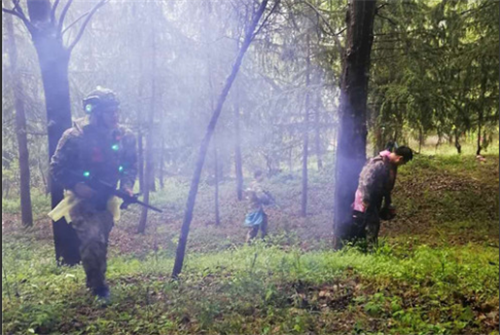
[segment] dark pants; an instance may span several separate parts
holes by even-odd
[[[364,212],[353,211],[351,221],[344,224],[335,229],[334,249],[338,250],[342,248],[346,242],[355,243],[359,241],[366,241],[369,247],[376,247],[378,244],[378,235],[380,227],[379,206],[371,206]]]
[[[373,208],[369,208],[365,213],[361,213],[356,211],[353,212],[353,224],[355,231],[352,237],[356,240],[366,240],[368,245],[374,247],[378,246],[378,235],[380,228],[380,222],[379,211],[377,207]]]
[[[73,225],[81,242],[80,247],[80,253],[86,276],[87,287],[92,289],[94,293],[107,289],[105,281],[105,276],[107,265],[107,250],[109,235],[114,224],[112,215],[108,210],[96,209],[95,205],[87,201],[82,201],[72,209],[71,214]]]
[[[261,224],[259,225],[254,226],[250,228],[247,234],[247,240],[246,238],[247,243],[249,242],[256,237],[260,229],[261,231],[261,238],[264,238],[267,234],[267,230],[268,218],[266,213],[263,213],[263,220]]]

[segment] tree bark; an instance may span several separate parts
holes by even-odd
[[[484,113],[483,108],[485,97],[486,92],[487,74],[485,71],[485,68],[483,62],[481,65],[482,74],[481,87],[481,104],[479,105],[478,118],[477,144],[477,146],[476,155],[480,155],[482,150],[481,143],[481,134],[483,123]]]
[[[152,145],[151,152],[152,150],[151,157],[151,162],[150,181],[150,187],[149,191],[151,192],[155,192],[157,191],[156,186],[156,174],[157,166],[154,153],[154,143],[152,143]]]
[[[315,121],[316,125],[315,134],[315,143],[317,160],[317,164],[318,170],[322,170],[323,169],[323,165],[322,156],[320,131],[319,122],[319,117],[320,117],[318,108],[315,111]]]
[[[482,124],[483,114],[482,110],[480,110],[479,115],[478,125],[477,138],[477,146],[476,155],[480,155],[481,153],[482,148],[481,143],[481,138]]]
[[[143,194],[144,192],[144,145],[143,141],[144,137],[143,130],[143,119],[142,104],[137,105],[137,112],[136,117],[139,128],[138,133],[138,139],[137,143],[138,147],[138,151],[137,155],[138,161],[138,177],[140,193]],[[138,63],[140,76],[139,78],[138,97],[139,101],[143,101],[144,97],[145,78],[144,71],[144,53],[143,51],[137,55],[139,55],[139,61]],[[137,11],[137,3],[133,3],[132,9]]]
[[[161,138],[160,155],[158,166],[159,170],[159,175],[160,189],[164,190],[164,163],[165,141],[163,137]]]
[[[309,131],[309,124],[310,102],[310,95],[309,91],[310,85],[310,73],[311,69],[310,62],[310,38],[307,34],[307,47],[306,70],[306,88],[305,105],[303,143],[302,171],[302,187],[301,210],[301,216],[303,217],[307,216],[307,208],[308,174],[308,153]]]
[[[140,193],[144,193],[144,150],[143,137],[142,130],[139,130],[138,139],[138,177],[139,181]]]
[[[322,170],[323,166],[322,155],[321,142],[320,115],[320,110],[319,112],[320,106],[321,97],[318,93],[318,96],[316,96],[315,117],[315,148],[317,160],[317,164],[318,170]],[[318,79],[318,85],[319,83],[319,74],[317,75]]]
[[[438,140],[435,146],[435,150],[436,152],[438,148],[441,143],[442,139],[442,134],[439,130],[438,132]]]
[[[149,203],[150,192],[153,188],[155,180],[154,181],[153,160],[153,149],[154,127],[154,116],[156,105],[156,40],[154,32],[152,28],[151,40],[152,38],[151,53],[151,92],[150,107],[148,115],[148,131],[146,139],[146,153],[145,151],[146,159],[146,166],[144,178],[144,195],[143,200],[145,203]],[[142,207],[141,217],[139,223],[137,232],[142,234],[145,232],[148,213],[148,208]]]
[[[8,54],[10,62],[10,74],[13,85],[14,101],[16,112],[16,132],[18,144],[19,160],[20,186],[21,218],[24,226],[33,226],[33,221],[32,208],[30,190],[30,180],[29,157],[26,128],[26,121],[24,101],[22,97],[23,89],[17,66],[17,51],[12,20],[11,16],[6,16],[6,25],[8,49]]]
[[[457,150],[458,154],[461,154],[461,144],[459,142],[460,134],[458,130],[458,128],[456,128],[455,131],[455,146]]]
[[[214,205],[215,225],[218,226],[220,225],[219,196],[219,178],[220,174],[218,157],[217,146],[216,134],[214,133],[213,147],[214,171]],[[214,110],[214,98],[213,75],[213,71],[214,67],[212,64],[211,49],[207,47],[206,52],[207,50],[206,56],[207,64],[208,94],[210,102],[210,110]],[[210,32],[209,18],[212,12],[211,4],[209,0],[205,3],[207,6],[207,12],[205,16],[205,27],[206,39],[210,40],[209,32]]]
[[[236,191],[238,200],[241,201],[243,200],[243,178],[241,146],[240,121],[240,89],[238,81],[235,84],[235,91],[234,114],[235,136],[235,164],[236,186]],[[239,38],[236,42],[236,49],[239,50]]]
[[[242,161],[241,148],[240,125],[240,118],[239,103],[237,102],[234,109],[235,135],[235,164],[236,184],[237,196],[239,201],[243,200],[243,182]]]
[[[215,207],[215,225],[218,226],[220,225],[220,220],[219,199],[219,165],[217,147],[217,143],[215,133],[214,136],[213,146],[214,154],[214,168],[215,190],[215,195],[214,193],[215,201],[214,205]]]
[[[45,95],[45,101],[47,117],[49,159],[53,156],[59,140],[65,130],[71,127],[71,113],[68,74],[70,51],[64,47],[63,42],[55,23],[50,21],[50,11],[51,5],[49,0],[42,0],[38,1],[28,0],[28,9],[32,26],[29,30],[37,53]],[[53,224],[56,259],[58,264],[75,265],[80,261],[79,246],[80,242],[72,226],[62,219]],[[53,209],[63,198],[63,187],[50,176],[51,205]]]
[[[424,137],[423,132],[421,128],[419,128],[419,151],[417,152],[421,153],[421,149],[424,142]]]
[[[44,186],[45,194],[46,196],[50,191],[50,190],[48,186],[46,177],[46,173],[43,168],[42,163],[39,157],[37,157],[37,162],[40,175]]]
[[[334,221],[335,248],[341,246],[340,240],[347,234],[347,229],[351,223],[351,206],[358,183],[359,174],[366,160],[366,142],[367,134],[366,117],[368,86],[368,77],[370,65],[370,56],[373,39],[373,27],[376,5],[376,1],[366,0],[350,0],[346,20],[347,26],[346,53],[343,60],[343,70],[341,82],[340,114],[335,165]]]
[[[186,205],[186,209],[178,244],[175,261],[172,273],[172,278],[177,278],[182,270],[189,229],[192,219],[201,173],[210,141],[225,101],[238,72],[243,58],[253,38],[255,29],[266,7],[268,0],[263,0],[258,9],[249,28],[246,32],[246,36],[230,74],[226,81],[206,131],[206,133],[201,143],[197,161],[194,172]]]

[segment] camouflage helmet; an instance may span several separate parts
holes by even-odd
[[[112,90],[99,86],[89,94],[83,100],[83,106],[84,110],[88,115],[97,111],[102,111],[111,108],[116,109],[119,105],[119,101],[115,94]]]

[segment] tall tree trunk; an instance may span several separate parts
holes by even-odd
[[[308,171],[308,153],[309,131],[309,124],[310,102],[310,73],[311,69],[310,62],[310,37],[308,33],[307,38],[307,47],[306,70],[306,88],[305,105],[303,142],[302,173],[302,188],[301,211],[301,216],[304,217],[307,215]]]
[[[241,148],[240,125],[240,117],[239,104],[240,103],[236,102],[234,110],[235,130],[235,166],[236,182],[237,196],[239,201],[243,200],[243,182],[242,161]]]
[[[189,193],[186,205],[186,209],[178,244],[175,261],[172,273],[172,278],[177,278],[182,269],[187,241],[198,189],[201,173],[204,163],[208,147],[218,119],[225,101],[238,72],[243,58],[251,42],[254,35],[255,29],[266,7],[268,0],[263,0],[258,9],[249,28],[246,32],[246,35],[231,72],[225,83],[212,116],[205,135],[201,143],[197,161],[191,184]]]
[[[29,153],[28,148],[26,128],[26,121],[24,101],[22,97],[23,91],[21,80],[17,66],[17,51],[12,20],[12,16],[6,16],[6,25],[8,49],[8,54],[10,62],[10,74],[13,85],[14,101],[16,112],[16,132],[18,144],[19,160],[20,184],[21,218],[24,226],[33,226],[33,221],[32,208],[30,190]]]
[[[158,169],[159,167],[159,175],[160,189],[164,190],[164,163],[165,141],[163,136],[161,139],[160,153],[159,164]]]
[[[485,71],[484,63],[481,63],[482,76],[481,85],[481,104],[479,105],[478,118],[477,144],[477,146],[476,155],[480,155],[482,150],[481,143],[481,133],[483,124],[484,112],[483,108],[486,92],[487,74]]]
[[[139,189],[141,194],[144,194],[144,164],[145,166],[144,157],[144,151],[143,116],[144,118],[142,107],[144,105],[140,104],[136,106],[136,118],[139,129],[138,130],[138,138],[137,142],[138,150],[137,154],[138,164],[138,173]],[[138,64],[140,76],[139,78],[138,97],[138,101],[143,101],[144,97],[145,78],[144,69],[144,51],[143,51],[137,55],[139,55]],[[135,1],[132,6],[132,10],[137,10],[137,4]]]
[[[458,154],[461,154],[461,144],[459,142],[460,134],[458,130],[458,128],[456,128],[455,131],[455,146],[457,150]]]
[[[486,128],[483,132],[482,143],[482,149],[486,152],[489,145],[489,138],[492,136],[489,136],[486,130]]]
[[[241,145],[240,122],[240,102],[239,87],[238,82],[236,82],[235,93],[234,113],[235,135],[235,166],[236,184],[237,196],[239,201],[243,200],[243,179],[242,162]]]
[[[340,120],[338,131],[336,158],[334,205],[334,223],[335,247],[341,247],[340,239],[347,235],[347,229],[351,223],[351,206],[358,183],[359,174],[366,160],[366,140],[367,136],[366,115],[368,88],[368,77],[370,65],[370,56],[373,39],[373,27],[376,5],[376,1],[366,0],[350,0],[346,19],[347,27],[346,52],[343,62],[343,70],[341,84],[340,111]]]
[[[214,177],[214,203],[215,225],[220,226],[219,195],[219,178],[220,174],[217,147],[217,142],[216,137],[215,130],[214,128],[213,141]],[[213,73],[214,66],[212,64],[211,49],[207,47],[206,51],[207,51],[206,55],[207,65],[208,92],[210,103],[210,110],[214,110],[215,104],[214,100]],[[206,39],[208,42],[211,38],[209,34],[210,32],[210,25],[209,18],[212,12],[211,4],[210,0],[205,3],[207,7],[207,12],[205,18],[205,27]]]
[[[152,28],[151,37],[151,73],[150,71],[151,79],[151,92],[150,107],[148,115],[148,129],[146,140],[146,145],[145,160],[146,166],[144,178],[144,195],[143,200],[145,203],[149,203],[149,198],[152,185],[155,181],[154,178],[153,163],[153,149],[154,127],[154,116],[156,105],[156,46],[156,40],[154,32],[154,28]],[[142,234],[145,232],[148,213],[148,209],[143,206],[137,232]]]
[[[323,166],[322,155],[321,144],[320,117],[320,101],[321,97],[320,95],[316,93],[317,94],[316,98],[315,115],[315,148],[317,160],[317,164],[318,170],[322,170]],[[319,74],[317,74],[318,84],[319,82]]]
[[[439,130],[438,133],[438,138],[437,142],[435,146],[435,150],[437,153],[437,150],[440,145],[442,140],[442,136],[443,136],[441,132]]]
[[[70,95],[68,76],[68,71],[70,51],[64,47],[62,39],[56,29],[55,24],[50,24],[50,1],[46,0],[35,1],[28,0],[28,9],[33,27],[29,28],[37,54],[40,67],[45,96],[45,101],[47,117],[49,159],[53,156],[59,140],[65,130],[71,127],[71,118]],[[58,264],[75,265],[80,261],[79,246],[80,242],[72,226],[62,219],[53,223],[53,228],[56,258]],[[51,207],[54,208],[63,198],[63,187],[50,176],[51,200]]]
[[[144,181],[143,188],[143,200],[145,203],[149,203],[150,192],[151,190],[152,166],[152,159],[151,155],[152,143],[152,131],[153,130],[149,129],[146,138],[145,161]],[[148,214],[148,210],[146,207],[142,207],[141,211],[141,215],[138,226],[137,233],[144,234],[146,227]],[[149,114],[150,114],[152,114],[151,110]],[[152,116],[150,115],[149,120]]]
[[[10,183],[5,184],[7,185],[2,185],[2,196],[4,199],[8,199],[9,194],[10,190]]]
[[[419,130],[419,148],[418,152],[421,153],[421,149],[424,142],[424,138],[423,131],[420,127]]]
[[[215,225],[218,226],[220,225],[220,221],[219,200],[219,165],[217,148],[217,144],[216,135],[214,134],[213,148],[214,152],[214,168],[215,190],[215,195],[214,193],[215,201],[214,205],[215,207]]]
[[[44,187],[45,192],[44,193],[46,196],[50,191],[47,183],[46,174],[46,173],[43,168],[42,163],[39,157],[37,157],[37,163],[39,171]]]
[[[33,41],[35,45],[41,69],[42,79],[45,95],[45,100],[47,117],[49,160],[55,152],[58,142],[65,130],[71,127],[71,118],[70,97],[68,76],[69,54],[63,47],[62,43],[43,34]],[[53,230],[56,254],[56,258],[60,264],[75,265],[80,262],[79,245],[80,242],[72,225],[67,224],[64,218],[53,223]],[[51,207],[55,208],[63,198],[63,186],[54,181],[52,174],[50,177],[51,192]]]
[[[144,193],[144,152],[143,135],[142,130],[139,130],[138,137],[138,177],[139,181],[140,193]]]
[[[318,170],[322,170],[323,169],[323,165],[321,149],[320,126],[319,128],[319,112],[317,108],[315,111],[315,121],[316,125],[315,138],[315,143],[317,160],[317,164]]]
[[[151,156],[151,163],[150,182],[150,186],[149,191],[151,192],[155,192],[157,191],[156,186],[156,173],[157,167],[154,152],[154,148],[152,148],[151,151],[152,151]],[[154,143],[151,145],[154,146]]]
[[[479,114],[478,124],[477,139],[477,146],[476,155],[480,155],[481,153],[482,148],[481,145],[481,136],[483,117],[483,113],[482,109],[480,109]]]

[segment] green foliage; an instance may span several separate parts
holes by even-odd
[[[126,232],[136,224],[134,211],[113,229],[107,278],[112,286],[112,304],[105,309],[99,307],[84,288],[85,276],[82,268],[57,267],[54,262],[52,241],[36,225],[34,230],[10,231],[3,235],[2,259],[2,307],[4,333],[130,334],[135,333],[182,334],[197,333],[232,334],[236,333],[293,334],[313,333],[420,334],[493,333],[498,325],[499,264],[498,245],[491,245],[492,236],[498,236],[498,226],[489,223],[498,220],[497,180],[492,171],[498,168],[497,157],[489,157],[487,163],[479,163],[471,156],[439,156],[433,157],[417,156],[414,161],[399,170],[395,196],[401,221],[396,220],[386,232],[376,252],[365,254],[352,247],[333,253],[327,237],[306,235],[314,227],[319,227],[318,216],[299,224],[293,212],[287,216],[271,211],[271,233],[267,241],[257,241],[250,246],[243,244],[245,232],[237,222],[223,221],[222,227],[204,226],[205,212],[194,220],[184,270],[179,281],[170,281],[177,238],[174,224],[162,223],[157,232],[139,236]],[[284,212],[294,205],[293,194],[300,194],[300,183],[286,183],[289,177],[284,174],[271,178],[268,183],[285,203]],[[157,192],[174,215],[187,184],[171,180],[166,191]],[[315,205],[321,208],[327,207],[327,174],[318,173],[311,185],[311,197],[326,200]],[[210,187],[202,187],[199,205],[201,209],[209,208],[213,200]],[[227,199],[235,193],[231,185],[221,184],[221,198]],[[153,237],[159,240],[160,249],[155,253],[150,242]],[[465,237],[469,239],[461,243],[454,242]]]
[[[333,281],[354,295],[350,301],[352,317],[370,316],[390,320],[393,326],[384,329],[391,332],[425,332],[430,330],[428,313],[437,311],[444,316],[456,317],[456,321],[447,324],[443,319],[433,324],[444,333],[454,332],[474,323],[476,315],[470,307],[462,307],[457,299],[473,299],[475,307],[498,297],[498,256],[495,250],[474,246],[434,249],[424,245],[415,249],[411,255],[403,259],[397,255],[406,252],[405,246],[396,246],[390,251],[366,255],[351,249],[341,252],[302,252],[296,249],[291,252],[285,252],[276,247],[258,243],[254,246],[244,246],[220,253],[191,255],[179,283],[169,283],[168,276],[173,259],[148,257],[142,262],[120,257],[110,259],[109,278],[114,285],[113,304],[105,311],[93,308],[94,318],[88,319],[83,307],[92,303],[82,289],[84,275],[81,269],[60,269],[54,272],[46,270],[48,253],[17,248],[12,243],[5,247],[12,251],[5,255],[4,268],[11,283],[17,275],[17,296],[8,296],[5,280],[3,284],[4,324],[7,331],[37,330],[51,332],[73,324],[72,318],[85,327],[86,333],[112,333],[127,323],[130,330],[155,331],[161,329],[173,331],[186,321],[190,330],[213,330],[231,333],[246,323],[256,332],[273,318],[283,331],[300,333],[308,329],[321,330],[317,314],[307,313],[308,309],[324,309],[322,301],[326,298],[317,287]],[[343,314],[332,305],[326,309],[336,318]],[[408,291],[419,302],[417,308],[409,305]],[[132,316],[128,311],[134,306],[138,308]],[[350,282],[353,277],[357,281],[356,288]],[[157,321],[148,325],[148,319]],[[245,317],[238,321],[237,315]]]
[[[43,194],[40,190],[36,189],[31,189],[31,196],[32,208],[34,215],[34,219],[39,219],[47,216],[47,214],[50,210],[50,196],[46,194]],[[9,214],[19,213],[20,209],[20,197],[11,197],[2,200],[2,213],[11,213]]]
[[[383,141],[395,137],[401,142],[406,136],[402,133],[412,134],[416,139],[421,134],[424,138],[431,132],[437,133],[440,137],[444,135],[462,137],[464,132],[474,130],[491,132],[498,120],[498,79],[498,3],[486,1],[420,2],[414,1],[402,3],[386,4],[379,12],[375,24],[375,38],[372,57],[371,98],[375,107],[371,122],[372,135],[379,146],[384,145]]]

